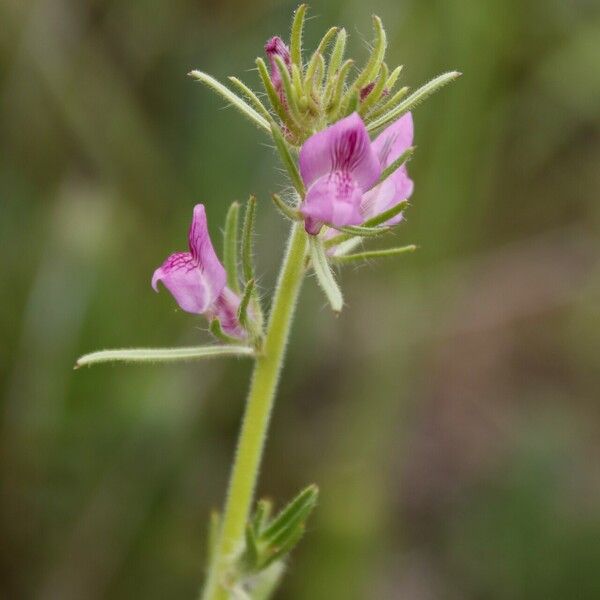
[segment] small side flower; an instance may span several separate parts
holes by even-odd
[[[192,221],[188,236],[189,251],[175,253],[169,256],[159,268],[155,270],[152,279],[152,286],[156,292],[160,281],[169,290],[182,310],[195,314],[204,314],[209,321],[218,319],[224,332],[229,336],[240,339],[246,339],[247,333],[237,320],[237,313],[240,302],[239,296],[226,286],[227,276],[226,271],[216,254],[208,232],[205,208],[201,203],[194,208]]]

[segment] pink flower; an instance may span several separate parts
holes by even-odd
[[[181,252],[170,255],[154,273],[152,279],[152,286],[157,292],[159,280],[170,291],[182,310],[196,314],[204,314],[209,320],[218,319],[224,332],[234,337],[245,338],[245,333],[237,319],[237,311],[240,301],[239,297],[226,286],[227,275],[213,248],[208,232],[205,208],[201,203],[194,207],[192,222],[188,234],[189,252]]]
[[[301,148],[299,157],[300,173],[307,190],[306,196],[300,210],[305,218],[305,227],[308,233],[317,234],[324,223],[336,227],[361,224],[367,219],[388,209],[409,197],[412,192],[413,185],[404,166],[399,169],[380,184],[374,187],[383,170],[398,158],[412,143],[413,132],[412,117],[409,113],[384,130],[373,143],[359,114],[354,113],[308,139]],[[397,223],[403,218],[399,215],[388,224]]]

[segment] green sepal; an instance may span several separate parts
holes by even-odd
[[[407,253],[412,253],[418,248],[414,244],[401,247],[396,247],[387,249],[366,251],[364,252],[337,256],[335,255],[331,257],[332,261],[338,264],[346,264],[367,261],[365,260],[396,256]]]
[[[277,124],[273,121],[270,123],[272,136],[281,159],[290,177],[292,183],[301,198],[304,198],[305,192],[305,188],[295,160],[292,156],[290,148],[288,143],[285,139],[281,130]]]
[[[375,32],[375,38],[373,44],[373,49],[367,63],[354,82],[352,87],[356,91],[360,91],[361,88],[374,80],[378,73],[384,60],[387,44],[386,34],[381,19],[377,16],[373,14],[373,24]]]
[[[343,95],[345,83],[349,72],[355,62],[351,59],[347,59],[344,63],[334,77],[332,85],[329,94],[326,89],[325,96],[326,108],[327,114],[336,114],[340,107]]]
[[[285,123],[290,130],[294,135],[298,135],[299,131],[299,126],[291,116],[286,108],[283,104],[273,84],[265,63],[260,57],[255,60],[258,69],[259,75],[263,84],[265,91],[273,109],[283,123]]]
[[[303,67],[302,60],[302,44],[303,32],[306,10],[307,12],[307,4],[301,4],[295,11],[294,17],[291,30],[290,45],[290,54],[292,63],[297,64],[301,71]]]
[[[310,253],[313,269],[320,287],[322,288],[331,306],[332,310],[336,313],[341,312],[343,305],[343,296],[334,276],[328,261],[322,241],[314,236],[310,236]]]
[[[387,80],[385,84],[385,88],[389,94],[395,86],[398,79],[403,69],[403,65],[399,65],[392,71]]]
[[[254,278],[253,251],[253,237],[255,224],[256,202],[256,197],[251,195],[247,201],[242,231],[241,250],[242,273],[245,284]]]
[[[343,226],[341,227],[333,227],[342,232],[353,236],[368,237],[377,237],[386,233],[391,229],[388,227],[380,227],[358,226]]]
[[[338,31],[327,69],[327,82],[333,84],[333,81],[342,63],[346,45],[347,35],[347,31],[343,28]]]
[[[239,339],[233,337],[226,334],[222,328],[221,324],[219,319],[215,318],[209,324],[209,331],[214,337],[227,344],[235,345],[236,344],[238,345],[242,343]]]
[[[389,72],[387,65],[383,63],[380,70],[376,83],[371,91],[360,105],[359,109],[359,113],[363,116],[368,113],[371,107],[375,105],[380,99],[386,84]]]
[[[369,132],[374,132],[386,126],[414,108],[428,97],[461,75],[459,72],[449,72],[441,75],[428,82],[391,110],[369,124],[367,128]]]
[[[239,212],[239,202],[232,202],[225,218],[224,237],[223,262],[227,275],[227,286],[238,295],[240,290],[239,286],[238,263],[238,234]]]
[[[393,96],[372,109],[367,116],[367,120],[370,121],[375,119],[381,115],[392,109],[405,97],[409,90],[409,87],[403,87],[396,92],[395,92]]]
[[[272,197],[275,206],[282,215],[288,219],[294,221],[302,221],[303,217],[299,211],[288,204],[277,194],[273,192]]]
[[[337,26],[333,26],[324,35],[319,43],[315,52],[324,55],[326,50],[334,36],[335,36],[339,29]]]
[[[274,55],[273,57],[278,68],[281,78],[287,102],[287,107],[294,119],[299,123],[301,119],[300,110],[298,104],[298,96],[292,82],[289,70],[282,58],[278,55]]]
[[[409,204],[408,200],[403,200],[395,205],[389,209],[372,217],[364,222],[362,226],[370,228],[376,227],[386,222],[394,217],[403,211],[407,208]]]

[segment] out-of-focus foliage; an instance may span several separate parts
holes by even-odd
[[[374,0],[313,2],[306,45],[338,22],[349,28],[352,54],[359,54],[370,37],[370,12],[380,14],[389,32],[391,63],[405,63],[404,80],[414,87],[436,74],[455,67],[466,75],[415,111],[417,153],[410,166],[417,190],[397,242],[419,244],[418,253],[343,273],[341,279],[348,305],[339,319],[332,318],[312,280],[305,283],[260,485],[260,494],[284,500],[310,480],[319,483],[322,498],[292,564],[279,598],[552,599],[600,597],[599,355],[600,9],[594,0]],[[259,199],[257,248],[260,286],[268,291],[276,271],[286,227],[269,202],[269,191],[280,191],[285,182],[260,134],[185,74],[195,66],[220,77],[235,73],[255,83],[254,60],[268,36],[285,33],[294,4],[287,2],[115,0],[4,0],[0,5],[0,482],[0,596],[7,598],[193,598],[202,576],[209,511],[222,502],[250,366],[239,360],[161,367],[108,367],[72,372],[75,356],[98,347],[194,345],[207,337],[198,318],[176,311],[170,295],[152,293],[150,275],[166,254],[183,246],[191,207],[200,200],[207,205],[212,233],[217,238],[228,204],[254,191]]]

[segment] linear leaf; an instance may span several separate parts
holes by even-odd
[[[414,252],[417,248],[415,245],[406,245],[408,246],[377,250],[367,251],[359,253],[337,256],[333,255],[332,260],[338,264],[345,264],[365,261],[365,260],[388,257],[401,255],[402,254]]]
[[[281,531],[289,527],[289,525],[295,523],[299,516],[305,518],[316,505],[319,489],[315,484],[311,484],[299,492],[295,498],[290,501],[286,507],[282,509],[269,525],[261,537],[265,541],[274,539],[279,535]]]
[[[270,120],[270,114],[264,105],[258,97],[254,91],[238,78],[234,76],[229,76],[228,79],[244,94],[245,94],[252,103],[256,109],[266,120]]]
[[[295,11],[291,32],[290,43],[290,53],[292,62],[298,65],[301,70],[303,66],[302,61],[302,43],[304,23],[307,6],[306,4],[301,4]]]
[[[239,202],[233,202],[230,207],[226,216],[224,232],[224,244],[223,261],[227,276],[227,283],[230,289],[236,293],[239,293],[238,258],[238,252],[237,248],[238,244]]]
[[[393,109],[379,118],[371,122],[367,127],[369,132],[373,132],[396,120],[404,114],[411,110],[428,97],[461,75],[459,72],[454,71],[440,75],[427,83],[417,90]]]
[[[259,127],[269,131],[269,126],[268,121],[253,108],[241,98],[211,76],[203,72],[197,70],[193,70],[187,75],[205,84],[220,95],[229,102]]]
[[[323,290],[334,312],[339,313],[343,306],[343,298],[339,287],[335,279],[327,258],[322,242],[313,236],[310,236],[310,248],[313,267],[318,283]]]
[[[255,286],[255,282],[253,278],[247,281],[238,309],[238,313],[237,315],[240,323],[245,329],[249,331],[251,327],[250,320],[248,314],[248,308],[254,292]]]
[[[254,277],[253,254],[253,238],[255,222],[256,204],[256,198],[252,194],[247,202],[242,233],[242,246],[241,250],[242,260],[242,271],[245,282],[250,281]]]
[[[282,162],[286,169],[290,177],[291,181],[301,198],[304,198],[305,192],[305,187],[298,169],[296,162],[291,154],[290,148],[279,127],[274,121],[271,121],[271,133]]]
[[[171,362],[201,359],[223,356],[251,356],[255,353],[253,348],[241,345],[225,345],[223,346],[212,346],[165,348],[135,348],[106,350],[98,351],[81,356],[75,364],[75,369],[85,366],[102,363],[111,362],[143,363],[152,362]]]

